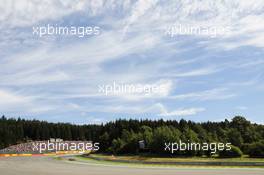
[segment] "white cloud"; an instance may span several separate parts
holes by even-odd
[[[263,16],[264,3],[257,0],[248,1],[244,0],[217,0],[213,1],[209,0],[176,0],[161,1],[141,0],[137,1],[129,0],[93,0],[89,1],[81,0],[45,0],[41,1],[31,0],[0,0],[0,29],[4,31],[0,36],[0,45],[1,53],[0,88],[12,89],[16,88],[24,92],[23,94],[15,93],[11,91],[0,91],[0,96],[7,100],[6,110],[14,110],[17,104],[25,104],[23,111],[31,113],[43,113],[47,112],[59,114],[62,110],[55,110],[56,108],[68,111],[89,112],[140,113],[153,111],[161,116],[186,115],[192,115],[204,111],[204,108],[181,108],[170,111],[163,106],[160,101],[171,100],[182,100],[183,104],[187,100],[205,101],[210,100],[225,100],[236,96],[239,92],[235,91],[231,92],[229,84],[225,84],[227,88],[220,88],[195,92],[195,87],[191,87],[189,81],[209,78],[222,80],[215,74],[223,71],[223,78],[233,78],[227,68],[247,68],[251,65],[252,70],[261,69],[263,65],[261,58],[255,62],[254,55],[247,59],[239,59],[236,65],[231,50],[243,46],[250,46],[263,48],[264,25]],[[87,24],[91,22],[103,26],[101,35],[94,37],[82,39],[70,39],[62,37],[41,38],[32,38],[30,27],[39,23],[63,23],[70,24],[73,20],[77,23]],[[177,24],[212,27],[217,26],[229,26],[233,32],[229,35],[213,38],[192,36],[178,40],[164,36],[164,27]],[[139,83],[147,85],[164,85],[164,91],[146,96],[135,94],[124,94],[106,97],[97,92],[97,84],[106,84],[113,81],[128,83]],[[183,86],[177,83],[177,88],[184,88],[185,94],[172,95],[176,87],[177,80],[185,82]],[[230,49],[229,60],[221,57],[221,49]],[[75,99],[80,100],[82,105],[73,103]],[[209,48],[208,53],[204,53],[203,47]],[[125,32],[125,37],[122,37],[122,32]],[[203,89],[211,88],[206,85]],[[0,102],[2,106],[6,104]]]
[[[157,103],[147,108],[145,108],[144,112],[147,113],[151,113],[161,117],[179,116],[184,116],[195,115],[206,110],[205,108],[200,108],[202,107],[196,108],[195,107],[189,108],[179,108],[175,110],[170,111],[161,103]]]
[[[205,111],[205,108],[186,108],[182,109],[183,108],[175,110],[169,112],[165,111],[159,114],[158,116],[166,117],[173,116],[184,116],[195,115],[201,112]]]
[[[15,92],[8,90],[0,89],[0,109],[3,115],[4,114],[14,114],[19,116],[25,114],[26,116],[31,115],[42,114],[55,109],[57,107],[53,104],[47,104],[36,101],[36,97],[26,95],[21,92]]]
[[[202,68],[198,69],[185,72],[178,72],[180,73],[175,72],[174,75],[176,77],[192,77],[196,76],[209,75],[215,73],[219,71],[218,69],[214,68],[206,67],[208,68]]]
[[[248,109],[248,107],[244,106],[237,106],[236,109],[240,110],[244,110],[243,111]]]
[[[22,104],[29,101],[29,99],[20,95],[15,94],[11,92],[5,90],[1,90],[0,88],[0,106],[1,106],[13,105]]]
[[[222,100],[231,98],[236,96],[236,94],[232,93],[227,93],[227,89],[225,88],[215,88],[217,89],[213,89],[204,91],[189,93],[184,94],[176,95],[170,97],[171,99],[188,100],[186,99],[193,100],[199,100],[203,101],[208,100]]]
[[[87,74],[91,75],[96,74],[100,77],[100,64],[121,58],[128,55],[137,53],[138,54],[154,47],[159,40],[153,40],[152,45],[147,45],[141,41],[147,40],[153,36],[145,35],[140,35],[129,40],[121,40],[120,35],[114,32],[106,32],[99,37],[92,38],[85,42],[73,45],[75,46],[66,44],[58,48],[54,45],[46,46],[25,52],[20,53],[20,52],[10,55],[2,64],[3,69],[1,71],[7,72],[11,70],[17,70],[16,72],[12,72],[8,74],[0,75],[2,80],[0,84],[10,85],[17,84],[25,85],[47,83],[57,81],[68,81],[75,77],[87,79]],[[10,82],[10,78],[19,80],[15,82]],[[82,69],[79,68],[81,65]]]
[[[0,7],[2,14],[0,18],[0,22],[2,26],[29,26],[44,20],[51,20],[58,21],[63,17],[68,16],[74,13],[82,12],[89,16],[112,14],[111,12],[125,12],[126,15],[121,15],[119,19],[113,21],[121,22],[119,28],[124,31],[136,29],[141,32],[148,30],[153,32],[169,25],[180,24],[189,24],[195,26],[205,26],[209,27],[218,26],[230,27],[232,30],[232,34],[227,36],[220,36],[219,44],[215,44],[215,47],[220,46],[224,48],[234,48],[245,45],[250,45],[258,47],[264,47],[260,36],[262,36],[264,27],[263,24],[263,15],[264,3],[261,1],[251,1],[243,0],[227,1],[217,0],[213,2],[210,0],[198,1],[200,0],[192,0],[188,1],[182,0],[170,0],[163,3],[156,0],[144,0],[132,1],[128,0],[124,1],[116,0],[107,1],[101,0],[93,0],[89,1],[81,0],[45,0],[41,1],[27,0],[22,0],[18,1],[12,0],[1,0]],[[240,38],[240,42],[231,42],[236,38]],[[163,35],[163,31],[159,34]]]
[[[152,7],[154,7],[154,6],[157,2],[157,0],[138,0],[134,5],[131,10],[131,14],[130,15],[125,21],[125,26],[123,30],[123,35],[125,35],[125,34],[130,26],[130,25],[139,20],[139,18],[145,14],[147,10],[148,10]]]
[[[30,0],[18,0],[20,1],[12,0],[1,0],[0,3],[0,7],[2,14],[0,18],[0,21],[3,26],[3,24],[14,27],[19,26],[28,26],[38,22],[42,20],[56,20],[64,16],[71,14],[71,13],[81,11],[85,9],[85,0],[77,0],[79,1],[73,0],[44,0],[40,1]]]

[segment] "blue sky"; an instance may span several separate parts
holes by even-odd
[[[264,1],[254,0],[214,0],[137,0],[92,0],[88,1],[80,0],[51,0],[39,1],[31,0],[9,1],[1,0],[0,7],[1,11],[0,24],[0,111],[7,116],[14,117],[33,118],[55,122],[60,121],[80,124],[89,123],[99,123],[121,118],[179,119],[183,118],[198,121],[218,121],[231,118],[236,115],[246,116],[249,120],[259,123],[264,123],[264,41]],[[54,35],[40,37],[32,34],[32,27],[46,26],[47,24],[61,26],[100,26],[100,34],[80,38],[76,36]],[[163,92],[144,96],[129,94],[106,95],[98,92],[98,86],[111,84],[114,82],[126,84],[163,85],[165,88]],[[224,28],[228,30],[215,36],[197,33],[171,36],[166,33],[167,29],[180,25],[184,27]]]

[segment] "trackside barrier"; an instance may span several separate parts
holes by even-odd
[[[82,152],[78,151],[60,151],[52,153],[34,154],[28,154],[24,153],[18,154],[0,154],[0,157],[23,157],[38,156],[54,156],[58,155],[73,154],[87,154],[91,152],[89,151]]]

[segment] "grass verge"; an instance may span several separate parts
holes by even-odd
[[[202,167],[211,168],[264,168],[264,159],[252,159],[247,157],[227,159],[227,158],[223,159],[215,158],[203,158],[199,157],[187,158],[158,158],[154,157],[136,156],[116,156],[101,154],[91,154],[93,155],[85,156],[77,156],[79,160],[83,161],[87,161],[99,164],[124,165],[135,165],[157,167],[191,167],[198,168],[196,167],[204,168]],[[255,163],[259,163],[263,164],[263,165],[254,166],[252,165],[243,165],[244,164],[248,162]],[[215,162],[218,164],[208,164],[207,166],[207,162]],[[237,164],[235,163],[242,163],[242,165],[235,165]],[[218,165],[219,162],[223,162],[221,163]],[[229,164],[228,162],[230,162],[230,166]]]

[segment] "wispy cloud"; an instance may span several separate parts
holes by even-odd
[[[201,101],[210,100],[223,100],[231,98],[236,96],[236,94],[232,93],[228,93],[228,89],[224,88],[218,88],[214,89],[202,91],[189,93],[184,94],[176,95],[170,97],[171,99],[186,100],[197,100]]]
[[[206,110],[205,108],[181,108],[168,112],[170,111],[167,111],[163,106],[163,109],[159,115],[158,113],[158,116],[165,117],[175,116],[182,117],[186,116],[195,115]]]
[[[54,115],[59,116],[78,116],[95,118],[102,112],[106,117],[102,121],[113,114],[131,113],[135,114],[150,113],[163,117],[168,116],[186,116],[197,115],[201,112],[208,118],[212,117],[210,110],[206,110],[213,100],[215,104],[226,102],[244,100],[257,98],[256,92],[263,92],[263,86],[261,82],[263,78],[263,47],[264,25],[263,16],[264,2],[256,0],[249,1],[195,0],[188,1],[184,0],[153,1],[149,0],[114,0],[110,1],[100,0],[74,0],[70,1],[56,0],[34,1],[36,0],[6,1],[0,1],[0,10],[2,14],[0,18],[0,62],[1,66],[0,75],[0,98],[5,100],[0,101],[0,109],[5,113],[41,114],[50,117]],[[100,35],[80,39],[72,37],[60,36],[52,36],[39,38],[32,35],[32,26],[51,24],[70,26],[97,25],[101,27],[102,31]],[[165,87],[163,92],[144,96],[137,94],[121,94],[113,96],[106,96],[98,93],[98,85],[110,84],[114,81],[120,83],[155,85],[163,84]],[[166,27],[180,24],[194,26],[213,27],[230,27],[230,33],[226,35],[219,35],[213,38],[208,35],[193,35],[172,37],[165,35]],[[246,112],[254,114],[254,108],[248,108]],[[228,110],[226,107],[219,105],[220,110]],[[202,107],[195,107],[202,103]]]

